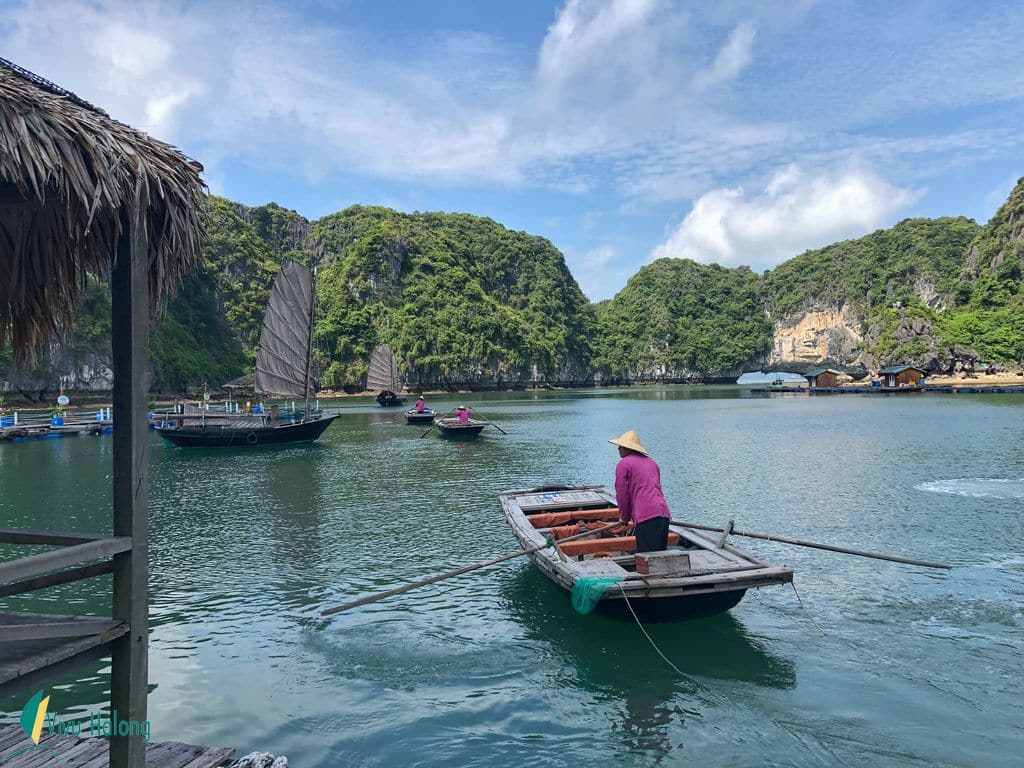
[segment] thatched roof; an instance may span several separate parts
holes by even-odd
[[[201,229],[198,210],[205,187],[199,175],[203,168],[173,147],[125,125],[67,91],[0,58],[0,345],[7,339],[21,360],[69,321],[89,277],[107,274],[124,222],[133,222],[140,213],[148,236],[150,294],[155,308],[177,287],[181,275],[199,264]]]

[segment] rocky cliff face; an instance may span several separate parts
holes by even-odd
[[[972,221],[960,218],[931,220],[913,219],[900,222],[895,227],[797,256],[763,276],[762,294],[766,311],[773,320],[773,343],[768,368],[801,372],[824,365],[860,375],[891,364],[915,364],[930,372],[971,365],[978,357],[946,334],[943,319],[957,304],[957,298],[963,289],[957,278],[981,229]]]
[[[0,377],[0,393],[17,393],[31,402],[50,402],[60,390],[93,393],[109,392],[113,385],[113,374],[109,352],[91,351],[81,355],[74,354],[69,345],[55,343],[48,346],[40,355],[36,364],[30,368],[9,371]]]
[[[829,307],[813,306],[807,310],[773,322],[772,350],[766,367],[774,370],[805,369],[823,365],[843,367],[860,367],[863,319],[847,307]]]

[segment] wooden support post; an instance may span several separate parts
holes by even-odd
[[[732,531],[734,524],[734,520],[729,520],[723,529],[719,538],[716,544],[716,549],[722,549],[725,545],[728,537]]]
[[[113,263],[111,283],[112,299],[113,416],[116,427],[113,436],[113,535],[131,537],[132,549],[113,557],[113,618],[128,623],[130,631],[112,643],[111,706],[119,720],[147,720],[148,652],[148,437],[146,421],[149,314],[149,263],[144,214],[149,200],[137,200],[135,215],[122,214],[120,235]],[[141,736],[113,736],[110,745],[110,768],[137,768],[145,765],[145,743]]]

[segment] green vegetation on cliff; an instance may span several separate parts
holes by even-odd
[[[355,206],[317,221],[311,234],[325,258],[317,279],[321,318],[316,329],[318,344],[327,358],[321,382],[331,388],[359,386],[364,379],[371,352],[378,343],[388,343],[407,365],[412,382],[450,383],[471,382],[498,384],[532,378],[534,367],[541,378],[566,381],[582,377],[589,366],[589,341],[593,335],[593,318],[586,300],[566,267],[562,255],[545,239],[506,229],[489,219],[459,214],[429,213],[403,214],[384,208]]]
[[[1024,177],[1017,183],[1007,202],[1001,207],[972,243],[958,275],[957,294],[958,305],[945,315],[939,323],[939,332],[948,343],[972,347],[986,360],[1004,362],[1024,362],[1024,245]]]
[[[151,336],[151,357],[157,389],[175,391],[207,382],[214,387],[240,375],[244,368],[253,364],[269,290],[279,265],[274,254],[255,226],[239,216],[239,207],[224,198],[209,197],[204,208],[203,220],[207,235],[203,251],[203,264],[198,272],[186,279],[181,289],[155,324]],[[264,208],[243,210],[254,211],[268,231],[272,231],[278,208],[260,216]]]
[[[605,378],[615,380],[647,380],[738,376],[753,362],[764,356],[771,347],[772,329],[759,300],[757,276],[747,268],[729,269],[716,265],[702,265],[689,260],[663,258],[643,267],[612,300],[598,304],[599,331],[595,364]]]
[[[732,377],[765,361],[772,346],[774,322],[792,322],[811,309],[844,307],[863,341],[855,353],[861,362],[910,362],[941,370],[976,353],[989,362],[1024,362],[1024,178],[985,228],[965,218],[907,219],[889,229],[801,254],[759,277],[746,268],[732,269],[667,258],[643,267],[612,300],[589,306],[557,249],[546,239],[507,229],[489,219],[460,214],[400,213],[386,208],[355,206],[313,222],[274,203],[252,208],[211,196],[203,210],[207,238],[202,266],[154,324],[151,337],[156,387],[167,390],[224,382],[252,367],[270,286],[284,259],[318,265],[318,321],[315,331],[323,387],[357,389],[363,384],[371,351],[380,342],[393,346],[411,385],[501,385],[538,379],[566,383],[587,381],[596,374],[606,381]],[[89,285],[76,323],[62,338],[62,364],[109,354],[110,298],[104,283]],[[10,376],[10,357],[0,344],[0,374]],[[29,376],[56,379],[43,363]]]
[[[773,318],[781,318],[806,308],[809,301],[834,305],[852,304],[866,310],[900,301],[906,303],[917,297],[934,306],[951,301],[957,276],[968,247],[982,229],[971,219],[959,218],[907,219],[886,230],[880,230],[859,239],[841,242],[794,257],[764,275],[762,290],[768,310]]]

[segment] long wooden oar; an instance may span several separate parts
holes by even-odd
[[[421,587],[522,556],[534,553],[552,545],[546,542],[538,545],[489,560],[466,566],[431,577],[406,584],[399,587],[362,598],[321,612],[320,616],[329,616],[371,603]],[[621,525],[618,521],[610,524],[561,539],[553,544],[557,548],[560,544],[597,534]]]
[[[427,434],[433,429],[435,425],[432,424],[430,427],[420,434],[419,433],[419,438],[423,438]]]
[[[952,569],[951,565],[918,560],[818,543],[806,541],[779,535],[750,532],[732,528],[731,524],[726,528],[697,524],[674,520],[670,520],[670,524],[701,530],[723,533],[728,530],[729,534],[831,551],[882,560],[938,569]]]
[[[474,409],[475,412],[481,416],[487,421],[490,426],[492,426],[504,435],[508,436],[507,435],[508,433],[501,428],[497,426],[494,422],[489,419],[477,410]]]

